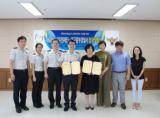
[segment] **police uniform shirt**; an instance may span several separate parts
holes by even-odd
[[[48,63],[48,67],[60,67],[59,61],[58,61],[61,56],[61,52],[60,51],[54,52],[56,51],[52,50],[48,52],[47,52],[44,58],[44,62],[46,63],[47,62]]]
[[[69,62],[80,61],[80,55],[76,52],[75,51],[72,53],[71,54],[68,50],[67,52],[62,54],[61,58],[58,60],[61,62]]]
[[[14,61],[13,69],[22,70],[27,69],[27,63],[29,60],[29,51],[27,49],[23,49],[18,47],[16,47],[12,49],[10,55],[9,59],[13,61]]]
[[[31,59],[31,63],[35,65],[35,71],[43,71],[44,70],[44,66],[43,62],[44,60],[44,56],[42,54],[38,54],[37,53],[33,54]]]

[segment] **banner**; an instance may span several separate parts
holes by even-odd
[[[60,46],[59,44],[60,50],[64,51],[68,50],[68,41],[71,39],[76,41],[76,50],[82,52],[84,52],[84,48],[86,44],[91,43],[92,43],[96,52],[99,48],[98,47],[98,42],[102,40],[106,42],[107,45],[106,50],[110,51],[115,50],[114,45],[114,44],[118,39],[119,41],[119,32],[117,31],[106,31],[88,30],[46,30],[34,30],[33,43],[33,47],[35,48],[36,43],[42,43],[44,47],[43,49],[46,50],[50,50],[52,47],[51,43],[52,39],[57,38],[60,42]]]

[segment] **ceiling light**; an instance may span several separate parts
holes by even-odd
[[[120,17],[124,15],[131,10],[137,6],[138,5],[132,4],[127,4],[125,5],[117,12],[112,16],[116,17]]]
[[[42,16],[42,13],[35,7],[36,6],[31,3],[20,3],[20,5],[21,5],[28,11],[33,15],[36,16]]]

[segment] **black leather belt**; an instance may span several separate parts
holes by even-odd
[[[45,71],[34,71],[37,73],[43,73]]]
[[[47,67],[50,69],[60,69],[60,67]]]
[[[126,71],[112,71],[115,73],[126,73]]]
[[[14,69],[14,71],[20,71],[24,72],[28,70],[29,69]]]

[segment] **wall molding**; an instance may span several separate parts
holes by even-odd
[[[149,81],[145,82],[143,88],[146,90],[153,90],[160,89],[160,68],[146,68],[145,73],[145,77],[148,79],[145,79]],[[9,83],[8,80],[9,76],[10,78],[9,68],[0,68],[0,90],[12,90],[12,83]],[[29,74],[30,75],[29,79],[28,88],[30,91],[32,88],[32,84],[31,77],[32,79],[31,70]],[[129,79],[127,83],[126,89],[129,90],[131,89],[131,83]],[[47,90],[48,86],[47,84],[47,80],[46,79],[43,86],[43,90]],[[81,74],[79,77],[78,87],[78,91],[80,88],[81,78]],[[62,88],[63,90],[63,86],[62,84]]]

